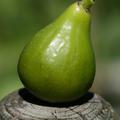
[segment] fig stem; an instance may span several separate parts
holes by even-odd
[[[88,9],[94,4],[95,0],[78,0],[78,6],[80,4],[86,9]]]
[[[81,0],[79,0],[77,2],[79,7]]]

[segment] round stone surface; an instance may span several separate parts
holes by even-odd
[[[57,104],[49,103],[43,101],[36,98],[32,95],[24,88],[19,90],[18,90],[10,94],[6,97],[0,102],[0,120],[119,120],[118,116],[116,114],[113,109],[111,105],[101,97],[99,95],[92,93],[88,92],[88,93],[78,100],[71,103],[61,103]]]

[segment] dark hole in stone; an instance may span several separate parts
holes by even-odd
[[[26,101],[30,103],[42,106],[57,107],[68,107],[77,105],[81,105],[87,103],[90,99],[94,97],[94,94],[90,92],[88,92],[83,96],[77,100],[73,102],[61,103],[50,103],[39,99],[34,96],[25,88],[21,89],[19,91],[20,96]]]

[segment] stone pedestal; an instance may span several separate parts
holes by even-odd
[[[33,96],[24,88],[25,89],[21,89],[10,94],[6,97],[0,102],[0,120],[119,120],[118,116],[116,114],[113,109],[111,105],[101,97],[99,95],[92,93],[88,93],[84,96],[78,100],[73,102],[74,103],[69,103],[53,104],[49,103],[39,100]]]

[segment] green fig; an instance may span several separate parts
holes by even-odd
[[[52,23],[37,33],[33,40],[28,43],[21,54],[18,64],[18,72],[21,80],[25,87],[35,96],[40,99],[50,102],[68,102],[73,101],[79,98],[85,94],[91,86],[93,82],[95,73],[95,62],[94,53],[91,45],[90,38],[90,32],[91,16],[89,10],[90,6],[95,2],[92,0],[85,0],[73,3],[66,11]]]

